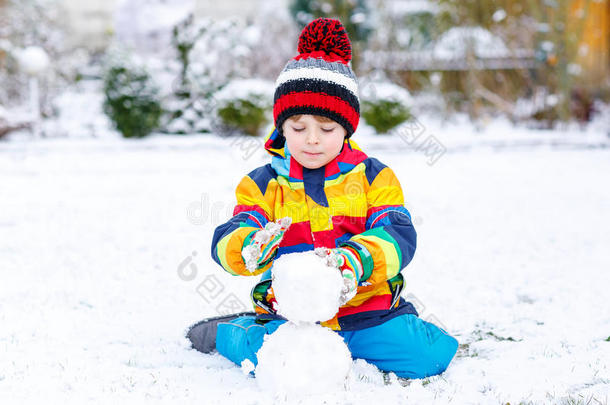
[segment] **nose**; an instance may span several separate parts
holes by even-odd
[[[307,132],[306,142],[309,144],[315,144],[319,143],[319,139],[318,135],[315,130],[311,130]]]

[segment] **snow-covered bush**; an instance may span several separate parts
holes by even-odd
[[[361,91],[362,95],[361,110],[361,114],[367,124],[371,126],[380,134],[386,133],[412,117],[409,107],[411,103],[411,97],[407,90],[399,86],[388,81],[375,81],[367,82],[365,81]]]
[[[191,53],[197,41],[204,33],[206,29],[195,24],[193,14],[189,14],[185,19],[174,26],[172,30],[171,43],[176,57],[177,63],[169,67],[175,76],[171,88],[171,92],[165,102],[165,108],[167,115],[164,120],[164,130],[169,133],[180,134],[211,132],[210,120],[206,116],[210,114],[212,109],[209,102],[211,94],[218,88],[203,75],[193,75],[191,63]]]
[[[258,136],[262,127],[266,124],[268,115],[273,97],[273,92],[274,86],[272,82],[255,79],[244,79],[233,81],[214,96],[216,103],[216,111],[221,123],[219,129],[223,132],[231,133],[239,132],[254,136]]]
[[[54,114],[52,102],[61,90],[75,79],[77,65],[81,63],[80,54],[67,47],[64,30],[66,14],[62,9],[61,3],[54,0],[0,0],[0,103],[11,109],[25,109],[30,95],[28,84],[29,77],[23,68],[25,59],[32,60],[31,49],[43,50],[49,59],[50,65],[37,75],[39,82],[39,103],[42,116],[47,117]]]
[[[466,58],[469,52],[480,58],[501,58],[510,56],[510,51],[503,40],[486,29],[476,26],[470,27],[453,27],[439,36],[433,50],[435,58],[442,60],[446,60]]]
[[[190,0],[120,0],[113,8],[114,32],[116,41],[126,47],[133,49],[142,54],[151,55],[168,48],[172,38],[172,28],[192,12],[194,8],[194,2]]]
[[[437,26],[435,21],[439,6],[435,2],[425,1],[370,0],[373,12],[372,17],[375,27],[369,40],[367,50],[375,50],[395,52],[400,51],[420,51],[430,47],[436,34]],[[378,58],[370,57],[365,59],[363,69],[379,64]],[[393,61],[387,60],[385,68],[392,68]]]
[[[124,137],[144,137],[159,126],[162,110],[160,102],[157,98],[157,88],[152,82],[150,75],[143,67],[133,65],[127,62],[117,59],[112,61],[104,75],[104,91],[105,97],[104,110]]]
[[[437,57],[454,53],[457,59],[460,55],[469,54],[467,71],[446,71],[443,76],[442,90],[447,95],[453,93],[458,96],[456,106],[461,109],[467,109],[472,118],[493,114],[497,110],[505,112],[512,121],[524,121],[542,127],[553,127],[559,123],[573,120],[588,121],[593,115],[593,100],[602,88],[608,89],[606,64],[596,42],[589,37],[587,26],[595,24],[592,16],[606,12],[606,3],[594,1],[581,2],[577,7],[568,0],[560,0],[548,2],[521,2],[518,7],[502,7],[494,0],[467,2],[456,0],[439,0],[440,12],[437,20],[443,33],[434,51]],[[481,67],[495,65],[495,60],[503,61],[504,67],[487,69]]]
[[[210,132],[212,123],[209,117],[214,114],[215,106],[214,94],[220,89],[228,84],[231,79],[249,76],[247,58],[252,52],[242,35],[245,27],[237,20],[214,21],[208,18],[196,21],[191,16],[175,26],[172,35],[172,45],[180,63],[180,68],[172,87],[172,94],[167,103],[169,117],[166,131],[172,133]]]
[[[298,35],[286,9],[278,9],[276,2],[270,1],[261,6],[260,13],[253,22],[247,23],[237,19],[215,20],[208,18],[195,19],[191,15],[175,26],[172,33],[172,55],[168,60],[180,61],[175,69],[171,93],[164,104],[169,114],[166,120],[165,131],[172,133],[209,132],[214,129],[213,117],[218,115],[216,93],[234,80],[243,78],[260,77],[272,80],[286,63],[296,52],[292,43],[277,39]],[[255,117],[261,112],[255,107],[261,103],[249,101],[235,107],[250,110]],[[234,116],[230,108],[223,115],[229,117],[229,121],[236,121],[228,116]],[[267,24],[272,18],[274,25]]]
[[[0,139],[1,139],[10,132],[16,130],[28,127],[30,124],[24,121],[19,122],[19,117],[15,117],[14,114],[10,113],[0,104]]]

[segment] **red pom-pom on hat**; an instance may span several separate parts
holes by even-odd
[[[301,55],[322,52],[330,56],[336,56],[347,64],[351,59],[351,44],[346,31],[340,21],[336,19],[318,18],[307,25],[300,34],[298,46],[298,51]]]
[[[356,131],[360,116],[360,106],[357,79],[349,63],[352,57],[352,49],[346,30],[338,19],[319,18],[307,25],[300,34],[298,45],[299,54],[290,60],[277,78],[273,111],[275,125],[281,135],[283,123],[290,117],[294,115],[306,114],[323,116],[331,119],[343,126],[348,138]],[[283,147],[285,140],[283,136],[278,136],[274,142],[273,148]]]

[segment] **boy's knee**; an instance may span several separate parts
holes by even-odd
[[[417,342],[420,344],[415,344],[410,349],[410,358],[407,363],[411,365],[411,370],[405,370],[404,373],[410,373],[410,378],[422,378],[439,374],[445,371],[455,355],[458,348],[458,341],[441,328],[431,323],[425,321],[413,315],[409,315],[416,328],[408,331],[417,335],[411,342],[413,343]]]
[[[364,359],[374,364],[383,371],[393,372],[400,377],[409,378],[422,378],[442,373],[446,369],[456,353],[458,345],[457,340],[435,325],[425,321],[412,314],[402,315],[373,328],[353,332],[353,336],[349,340],[350,349],[355,357]]]
[[[458,341],[453,337],[447,334],[438,337],[437,340],[422,353],[422,363],[421,368],[418,373],[421,375],[416,378],[422,378],[440,374],[445,371],[454,357],[458,347]]]

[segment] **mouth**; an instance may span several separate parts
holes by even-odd
[[[303,153],[308,156],[317,156],[323,154],[321,153],[315,153],[304,151]]]

